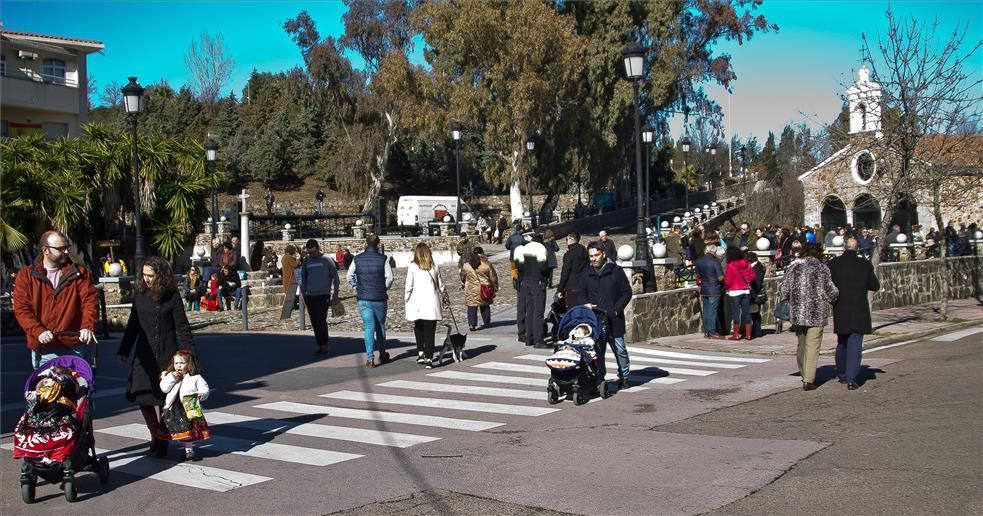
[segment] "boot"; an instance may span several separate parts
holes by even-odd
[[[727,339],[729,340],[736,341],[741,339],[741,325],[737,324],[733,325],[732,335]]]
[[[747,340],[752,340],[752,324],[745,324],[744,327],[744,338]]]

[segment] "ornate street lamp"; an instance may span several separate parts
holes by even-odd
[[[689,211],[688,197],[689,187],[687,173],[688,175],[688,154],[690,150],[691,141],[687,135],[684,135],[678,142],[682,150],[684,159],[684,172],[685,200],[685,211]]]
[[[135,274],[141,273],[144,259],[144,238],[142,230],[142,218],[140,198],[140,187],[138,153],[138,117],[142,107],[142,97],[145,89],[139,85],[136,77],[129,77],[129,82],[121,90],[124,97],[124,108],[131,126],[132,136],[132,164],[134,207],[135,249],[134,266]]]
[[[633,89],[633,99],[634,125],[633,138],[635,146],[637,223],[636,232],[636,254],[635,259],[644,262],[648,270],[648,280],[649,286],[654,280],[654,270],[648,250],[648,242],[646,233],[647,211],[647,203],[643,196],[644,184],[642,175],[641,138],[639,103],[639,82],[644,72],[645,50],[638,42],[630,42],[624,50],[622,55],[627,79],[632,81]]]
[[[217,221],[218,217],[217,210],[217,202],[215,178],[215,162],[217,155],[217,144],[209,136],[204,147],[206,158],[206,163],[211,176],[211,228],[212,238],[217,237]]]
[[[455,221],[459,230],[460,230],[461,218],[461,204],[460,181],[460,165],[459,161],[461,132],[461,125],[457,122],[452,122],[452,139],[454,143],[455,151],[456,183],[456,188],[457,204],[455,217]]]
[[[711,174],[716,171],[716,163],[717,147],[717,143],[715,142],[710,145],[708,150],[711,155],[711,168],[710,170]],[[708,181],[712,185],[712,179]]]
[[[531,164],[527,166],[527,184],[530,221],[532,227],[536,228],[536,216],[533,204],[532,181]],[[530,137],[526,143],[526,150],[531,156],[535,149],[535,141],[534,137]]]

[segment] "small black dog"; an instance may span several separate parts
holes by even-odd
[[[459,362],[465,359],[464,351],[467,335],[458,333],[451,334],[451,324],[443,324],[447,329],[447,331],[442,348],[438,357],[437,364],[442,364],[445,352],[450,351],[452,355],[453,362]]]

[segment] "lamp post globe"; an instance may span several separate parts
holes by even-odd
[[[459,156],[460,152],[461,127],[460,123],[456,121],[452,123],[452,129],[451,134],[455,149],[456,192],[456,196],[457,200],[455,218],[455,222],[459,225],[461,221],[461,204],[460,181],[460,160]]]
[[[134,257],[135,271],[141,271],[144,259],[144,238],[142,228],[142,223],[140,195],[140,184],[138,153],[138,119],[142,106],[142,97],[145,89],[137,83],[137,78],[131,76],[128,83],[121,89],[124,99],[124,108],[131,126],[132,154],[131,158],[133,182],[135,245],[135,252]]]
[[[217,145],[210,137],[206,142],[204,147],[205,151],[206,163],[211,176],[211,218],[210,216],[212,239],[217,233],[216,225],[217,217],[217,202],[215,178],[215,161],[217,157]]]
[[[654,139],[654,131],[647,123],[642,129],[641,136],[645,146],[645,168],[644,172],[645,192],[645,208],[646,225],[648,225],[648,220],[651,215],[650,205],[651,195],[651,180],[649,166],[650,168],[650,153],[651,145]]]

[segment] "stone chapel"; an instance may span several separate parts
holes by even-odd
[[[803,184],[805,225],[821,224],[825,228],[848,225],[859,227],[880,228],[884,212],[882,204],[897,181],[886,177],[885,171],[896,163],[893,153],[884,143],[881,113],[882,87],[871,80],[869,70],[863,65],[857,73],[857,81],[845,91],[849,113],[849,132],[846,146],[836,151],[816,166],[798,177]],[[949,137],[961,139],[960,152],[953,154],[944,168],[946,176],[943,181],[941,201],[943,220],[966,223],[983,220],[983,137],[979,136]],[[931,192],[914,186],[910,191],[904,192],[891,222],[901,226],[904,232],[910,232],[912,226],[919,223],[925,230],[936,226]],[[921,145],[936,145],[939,137],[928,135],[921,138]],[[919,173],[930,170],[933,164],[919,161]]]

